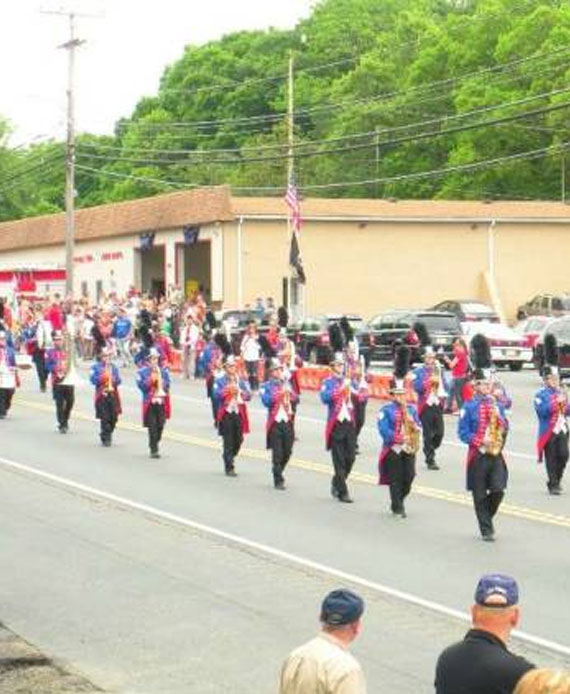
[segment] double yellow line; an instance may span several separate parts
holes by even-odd
[[[500,514],[559,527],[570,528],[570,517],[507,503],[503,503],[500,508]],[[415,484],[413,488],[413,493],[424,497],[466,506],[472,506],[471,496],[466,493],[456,492]],[[221,446],[219,442],[174,431],[167,428],[163,434],[163,439],[204,448],[220,450]],[[331,466],[313,461],[292,457],[288,465],[293,467],[330,476],[331,472]],[[269,454],[264,450],[242,447],[239,455],[253,459],[269,462]],[[40,411],[52,413],[54,408],[45,404],[17,398],[13,404]],[[351,480],[370,485],[377,485],[378,481],[377,476],[355,471],[351,475]],[[116,426],[120,429],[141,433],[146,432],[143,427],[132,422],[121,419]],[[79,420],[93,422],[94,417],[81,411],[73,410],[73,418]]]

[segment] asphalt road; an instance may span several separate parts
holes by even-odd
[[[374,427],[378,403],[371,401],[352,483],[354,505],[339,504],[329,497],[331,463],[324,449],[324,409],[314,394],[304,393],[298,416],[298,440],[287,476],[287,492],[274,491],[264,446],[263,411],[258,399],[251,406],[252,430],[237,464],[238,479],[226,479],[203,385],[174,380],[174,416],[167,426],[160,461],[147,458],[146,433],[140,429],[140,404],[132,372],[124,371],[124,413],[111,450],[99,447],[90,386],[79,388],[70,434],[56,434],[51,395],[39,393],[32,373],[28,373],[8,419],[1,422],[0,495],[1,620],[51,656],[68,663],[104,689],[142,693],[275,691],[278,669],[285,654],[316,631],[318,606],[323,594],[337,585],[350,585],[364,594],[368,605],[364,632],[354,648],[366,671],[371,691],[430,692],[437,652],[466,629],[460,615],[468,609],[478,575],[489,570],[513,573],[521,583],[524,638],[515,645],[538,664],[570,662],[567,579],[570,506],[567,496],[549,497],[533,450],[536,428],[531,398],[539,383],[533,371],[503,375],[514,401],[509,449],[510,485],[497,523],[498,541],[491,545],[480,541],[471,502],[464,490],[464,447],[457,442],[455,417],[446,418],[446,440],[439,457],[440,472],[428,472],[420,461],[414,491],[407,504],[408,519],[396,521],[388,511],[387,489],[375,485],[379,439]],[[532,645],[532,638],[553,643]]]

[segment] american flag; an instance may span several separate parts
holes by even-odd
[[[288,184],[284,199],[290,211],[290,220],[293,233],[300,232],[301,224],[300,202],[297,189],[293,175],[291,175]]]

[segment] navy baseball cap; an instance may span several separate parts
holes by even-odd
[[[488,607],[506,607],[516,605],[519,599],[519,592],[517,583],[515,579],[507,575],[501,574],[487,574],[480,578],[475,591],[475,602],[480,605]]]
[[[364,601],[357,595],[349,590],[343,589],[339,589],[331,592],[326,596],[322,603],[320,619],[324,624],[335,626],[346,625],[357,621],[361,616],[364,610]]]

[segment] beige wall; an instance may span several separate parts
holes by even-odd
[[[490,300],[482,277],[489,268],[489,222],[341,222],[305,221],[301,236],[301,249],[308,280],[306,291],[306,313],[337,311],[355,311],[367,318],[393,307],[426,307],[448,298],[470,298]],[[570,255],[570,229],[564,225],[511,223],[507,225],[497,222],[494,231],[494,260],[497,286],[501,302],[509,319],[514,319],[517,306],[538,292],[570,290],[570,282],[567,278]],[[254,303],[256,296],[281,298],[281,281],[288,271],[288,244],[285,221],[244,219],[242,229],[243,303]],[[224,306],[237,307],[237,224],[225,228],[224,253]],[[544,257],[548,257],[548,270],[545,265]]]

